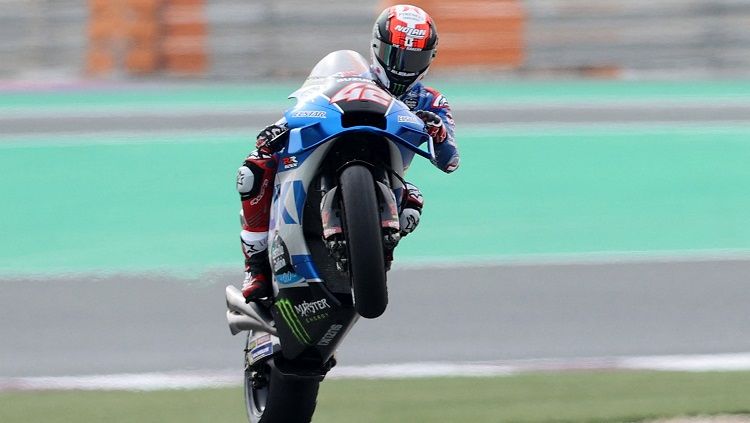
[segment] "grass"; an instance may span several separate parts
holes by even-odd
[[[750,414],[750,372],[681,373],[675,372],[577,372],[556,374],[531,374],[508,377],[480,378],[445,378],[386,380],[327,380],[322,387],[314,423],[374,422],[633,422],[651,418],[703,414]],[[245,420],[240,388],[181,391],[137,392],[78,392],[0,393],[0,422],[105,422],[115,423],[138,422],[241,422]]]

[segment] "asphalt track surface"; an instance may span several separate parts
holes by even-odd
[[[161,131],[176,130],[183,131],[232,130],[253,128],[258,129],[276,121],[281,117],[280,111],[260,111],[226,110],[205,108],[201,110],[125,111],[109,110],[77,112],[73,110],[48,114],[34,112],[0,115],[0,135],[22,135],[65,134],[126,131]],[[609,103],[572,105],[568,104],[503,105],[464,107],[455,111],[455,117],[462,125],[487,124],[571,123],[611,122],[616,123],[637,123],[662,122],[685,123],[708,122],[732,122],[745,121],[750,114],[750,103],[710,105],[698,103],[652,102],[640,102],[631,104]]]
[[[728,353],[750,351],[750,315],[747,311],[747,276],[750,272],[750,260],[553,264],[542,265],[522,264],[423,269],[395,269],[389,276],[390,303],[385,314],[376,320],[360,320],[339,350],[339,363],[350,365],[428,361],[468,361],[644,355]],[[242,337],[231,337],[224,318],[223,288],[241,275],[217,272],[197,281],[147,275],[113,276],[102,278],[74,277],[57,280],[3,280],[0,301],[0,377],[74,375],[189,370],[227,369],[241,366]]]

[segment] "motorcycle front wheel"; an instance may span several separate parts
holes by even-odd
[[[359,165],[352,165],[344,169],[339,178],[344,221],[344,233],[347,243],[349,268],[356,309],[361,316],[367,318],[376,318],[385,311],[388,301],[385,266],[379,207],[373,176],[366,167]]]
[[[245,400],[249,422],[254,423],[309,423],[315,410],[320,381],[307,378],[286,377],[274,366],[272,357],[268,362],[256,365],[246,369],[244,378]]]

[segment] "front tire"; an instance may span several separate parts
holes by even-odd
[[[356,309],[361,316],[367,318],[376,318],[385,311],[388,301],[379,207],[372,175],[366,167],[359,165],[351,165],[342,172],[339,178],[343,213],[344,233],[347,243],[349,268]]]
[[[258,365],[246,370],[244,379],[245,391],[245,399],[249,422],[254,423],[309,423],[315,410],[318,391],[320,382],[312,379],[302,378],[284,377],[274,364],[271,358],[266,364]],[[259,384],[257,380],[264,382]]]

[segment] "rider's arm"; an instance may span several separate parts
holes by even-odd
[[[443,140],[435,140],[435,148],[436,158],[434,162],[435,166],[447,173],[451,173],[457,169],[460,161],[460,157],[455,139],[455,123],[452,116],[451,108],[446,98],[439,92],[432,88],[424,87],[427,94],[421,98],[418,106],[419,110],[425,110],[436,114],[442,120],[442,125],[445,129],[445,136]]]

